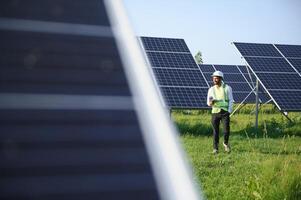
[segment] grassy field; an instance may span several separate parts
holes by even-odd
[[[259,115],[259,129],[255,130],[254,125],[255,117],[252,106],[246,106],[238,113],[231,118],[231,129],[230,142],[232,149],[230,154],[223,152],[222,143],[223,139],[221,134],[220,145],[220,152],[217,156],[212,154],[212,132],[210,122],[211,116],[209,111],[189,111],[185,110],[172,112],[172,116],[181,134],[181,139],[192,164],[193,165],[195,177],[199,183],[207,199],[287,199],[301,199],[301,113],[289,113],[289,117],[294,121],[291,123],[281,114],[270,105],[261,108]]]

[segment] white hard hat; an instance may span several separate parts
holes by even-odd
[[[219,77],[224,78],[224,76],[222,72],[220,71],[215,71],[211,76],[211,77],[215,77],[215,76]]]

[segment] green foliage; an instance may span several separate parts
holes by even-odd
[[[203,64],[202,54],[201,51],[198,51],[195,56],[196,57],[194,57],[197,64]]]
[[[269,200],[280,199],[293,200],[301,199],[301,117],[300,113],[290,113],[289,116],[293,121],[291,124],[286,118],[270,105],[262,107],[259,116],[259,129],[255,130],[254,126],[255,116],[253,113],[252,105],[247,105],[237,114],[231,117],[231,130],[230,143],[233,151],[229,154],[222,151],[222,144],[223,139],[221,134],[220,153],[216,155],[212,155],[212,144],[211,127],[210,123],[211,115],[208,110],[179,110],[173,111],[172,116],[181,134],[181,139],[192,164],[196,178],[202,188],[205,196],[209,199],[265,199]]]

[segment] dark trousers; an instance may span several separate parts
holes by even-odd
[[[221,120],[223,125],[224,139],[224,143],[227,144],[228,144],[229,137],[230,133],[230,113],[226,111],[222,110],[221,111],[221,112],[212,114],[212,119],[211,121],[213,129],[213,145],[214,149],[218,149],[219,139],[219,128],[220,122]]]

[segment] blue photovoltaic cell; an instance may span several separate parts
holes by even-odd
[[[301,78],[297,73],[289,74],[270,73],[256,73],[259,79],[260,80],[264,80],[264,84],[267,89],[290,89],[301,90]]]
[[[159,85],[160,86],[164,85],[169,86],[193,86],[204,87],[208,87],[202,75],[199,70],[187,70],[173,69],[153,68],[154,73]]]
[[[244,57],[251,56],[259,56],[278,57],[282,57],[280,53],[276,50],[272,44],[267,44],[249,43],[244,43],[234,42],[234,44],[240,52]]]
[[[199,66],[202,72],[210,72],[212,74],[215,70],[212,65],[202,64],[199,65]]]
[[[207,96],[208,88],[194,88],[174,87],[160,87],[160,89],[163,94],[163,96],[165,100],[170,107],[177,108],[209,108],[206,103],[207,99]]]
[[[265,92],[261,92],[261,91],[257,94],[259,94],[259,99],[260,99],[262,103],[264,103],[271,100],[270,96]]]
[[[229,83],[240,83],[247,84],[246,80],[244,78],[241,74],[224,74],[224,82],[230,85],[232,85]],[[203,73],[207,81],[212,85],[213,82],[212,81],[211,73]],[[250,87],[249,88],[250,90]]]
[[[245,74],[252,73],[250,69],[245,65],[238,65],[236,66],[240,69],[241,73]]]
[[[275,46],[278,48],[285,57],[288,57],[301,58],[301,45],[284,45],[276,44]]]
[[[245,100],[244,103],[254,103],[256,102],[256,98],[254,93],[253,93],[249,95],[249,92],[237,92],[233,91],[233,98],[235,103],[239,103],[243,101],[244,100]]]
[[[247,80],[250,84],[255,86],[256,82],[256,78],[254,74],[251,72],[249,73],[251,74],[246,73],[248,74],[243,74],[243,75]]]
[[[204,74],[203,72],[203,74],[205,78],[208,82],[212,82],[212,76],[211,78],[212,73],[205,72]]]
[[[241,75],[243,74],[236,74],[224,73],[224,82],[228,83],[233,82],[246,82],[245,78]]]
[[[183,39],[165,38],[147,37],[141,37],[141,40],[146,51],[159,51],[178,52],[190,52],[184,40]]]
[[[225,74],[224,72],[224,82],[227,83],[237,82],[246,83],[246,81],[244,77],[243,78],[242,74]],[[212,73],[206,73],[208,72],[204,73],[203,73],[205,77],[208,82],[212,82],[212,76],[211,78]]]
[[[213,66],[217,69],[216,70],[222,71],[224,74],[231,73],[240,73],[240,72],[237,67],[236,65],[215,65]]]
[[[228,82],[228,85],[230,85],[233,91],[240,92],[247,92],[245,91],[250,92],[251,90],[251,89],[250,85],[246,82],[243,83],[231,82],[232,83]]]
[[[289,61],[300,74],[301,72],[301,58],[299,59],[294,59],[290,58],[288,59]]]
[[[245,57],[246,61],[248,62],[249,66],[251,66],[255,73],[256,72],[295,72],[295,71],[284,58],[271,58],[253,57]]]
[[[271,96],[273,96],[274,99],[276,99],[278,105],[286,111],[300,111],[301,107],[301,100],[300,102],[301,96],[301,91],[286,91],[280,90],[282,91],[273,90],[268,91],[270,92]]]
[[[183,54],[177,53],[171,53],[153,52],[147,52],[147,55],[152,67],[167,68],[186,68],[184,69],[191,68],[198,69],[198,67],[193,58],[191,54],[186,54],[188,53]]]

